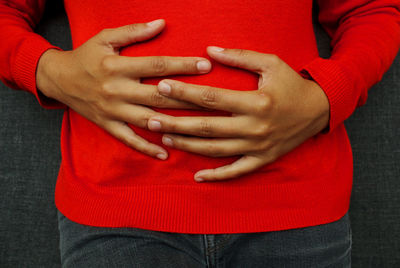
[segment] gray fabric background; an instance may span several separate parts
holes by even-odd
[[[54,189],[60,161],[59,142],[62,110],[46,110],[40,107],[34,97],[28,93],[9,89],[0,83],[0,261],[0,267],[59,267],[57,218],[54,203]],[[398,137],[399,133],[400,103],[400,55],[392,67],[381,82],[371,90],[367,104],[356,111],[346,123],[351,139],[355,162],[354,186],[350,213],[353,231],[353,267],[400,267],[400,143]],[[36,30],[53,43],[65,49],[71,49],[68,22],[63,10],[61,1],[49,1],[43,22]],[[316,29],[321,53],[325,56],[329,55],[329,40],[317,25]]]

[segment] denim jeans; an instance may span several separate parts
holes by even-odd
[[[58,216],[60,236],[60,246],[62,267],[85,268],[94,267],[98,268],[107,267],[170,268],[224,267],[228,268],[275,267],[293,267],[297,268],[326,267],[351,267],[351,231],[348,213],[338,221],[332,223],[309,227],[282,231],[232,234],[190,234],[155,231],[136,228],[115,228],[95,227],[78,224],[69,220],[58,211]]]

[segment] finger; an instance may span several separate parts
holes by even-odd
[[[160,108],[180,109],[201,110],[205,110],[205,108],[191,103],[174,99],[161,95],[158,91],[157,86],[141,84],[140,90],[132,90],[129,100],[136,102],[137,99],[140,104]]]
[[[115,98],[119,99],[126,103],[135,104],[139,104],[153,107],[162,108],[178,109],[199,110],[206,110],[205,108],[194,104],[166,97],[160,94],[157,89],[157,86],[145,84],[142,84],[128,80],[124,80],[114,85],[116,87],[113,89]]]
[[[249,152],[257,150],[258,145],[258,141],[251,140],[237,139],[209,139],[193,137],[188,137],[177,135],[165,134],[162,139],[162,143],[170,147],[185,151],[213,157],[221,157],[238,155],[242,155]]]
[[[119,73],[125,76],[132,77],[155,77],[179,74],[201,74],[209,72],[211,69],[211,63],[207,59],[199,57],[183,57],[161,56],[137,57],[117,56],[114,63],[115,73]]]
[[[158,89],[161,94],[168,97],[189,102],[204,107],[215,110],[220,110],[238,113],[251,113],[255,111],[255,106],[265,99],[261,97],[260,93],[257,91],[241,91],[218,88],[208,86],[189,84],[174,80],[164,79],[158,85]]]
[[[126,124],[122,122],[114,121],[110,121],[105,125],[105,130],[122,142],[126,145],[152,157],[164,160],[168,157],[168,152],[161,147],[151,143],[139,136]]]
[[[209,46],[207,49],[208,54],[215,60],[226,65],[240,68],[249,70],[260,74],[266,71],[273,66],[281,61],[277,56],[273,54],[269,54],[261,53],[255,51],[239,49],[226,49],[213,46]]]
[[[234,117],[214,116],[185,116],[177,117],[161,114],[162,115],[149,117],[148,128],[153,131],[158,131],[172,133],[179,133],[189,135],[205,137],[246,137],[250,135],[252,126],[247,117],[243,116]]]
[[[151,117],[163,115],[147,107],[141,105],[127,104],[121,103],[123,104],[115,105],[110,110],[108,114],[109,117],[117,121],[125,122],[136,126],[142,128],[147,129],[148,121]]]
[[[134,43],[147,40],[157,35],[165,26],[165,22],[162,18],[148,23],[141,23],[131,24],[123,26],[117,28],[105,29],[99,33],[98,37],[103,45],[109,45],[113,48],[119,48]]]
[[[199,182],[206,181],[219,181],[223,180],[236,178],[249,173],[256,170],[266,164],[267,162],[255,156],[250,155],[246,155],[231,164],[220,167],[213,169],[201,170],[195,174],[194,179]]]

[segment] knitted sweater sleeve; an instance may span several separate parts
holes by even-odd
[[[353,113],[356,107],[362,105],[366,102],[368,89],[380,80],[393,61],[399,49],[400,43],[400,0],[318,0],[320,10],[319,21],[332,39],[332,53],[329,59],[316,58],[306,65],[302,71],[310,76],[313,80],[317,82],[324,91],[328,98],[330,106],[330,118],[328,132],[332,131]]]
[[[36,86],[36,70],[39,59],[44,52],[51,48],[60,49],[52,45],[42,37],[33,31],[40,19],[44,10],[45,0],[14,0],[12,1],[0,1],[0,78],[7,86],[28,91],[35,95],[41,106],[48,108],[65,108],[65,105],[53,99],[48,98],[39,91]]]

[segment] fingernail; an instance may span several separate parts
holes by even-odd
[[[168,84],[164,82],[160,82],[158,86],[158,88],[159,92],[165,95],[166,95],[170,94],[171,90],[171,86]]]
[[[209,49],[214,52],[221,52],[225,49],[220,47],[214,46],[210,46]]]
[[[163,153],[160,153],[156,155],[156,157],[162,160],[165,160],[167,158],[167,154]]]
[[[197,69],[201,72],[206,72],[210,70],[211,66],[211,64],[207,61],[200,61],[198,62],[197,63]]]
[[[204,182],[204,179],[199,177],[195,177],[194,180],[198,182]]]
[[[158,19],[147,23],[147,26],[151,27],[155,27],[160,26],[163,22],[163,20],[162,19]]]
[[[149,120],[149,128],[150,130],[154,130],[156,131],[161,130],[161,123],[159,121],[153,120]]]
[[[163,144],[164,144],[171,147],[173,146],[173,142],[171,138],[166,136],[163,136],[162,140]]]

